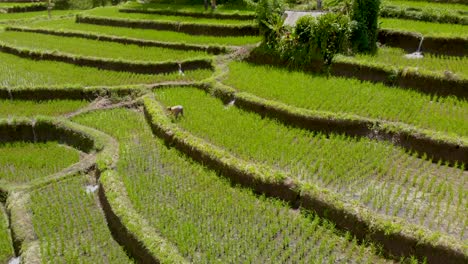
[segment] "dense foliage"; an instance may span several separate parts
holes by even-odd
[[[352,20],[357,22],[357,26],[353,32],[352,39],[353,46],[358,52],[371,53],[375,53],[377,49],[378,20],[380,4],[380,0],[354,0],[353,5],[352,3],[351,18]]]

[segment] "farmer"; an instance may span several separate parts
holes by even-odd
[[[183,111],[183,106],[179,105],[175,105],[177,106],[168,107],[167,110],[171,112],[177,119],[179,115],[184,116]]]

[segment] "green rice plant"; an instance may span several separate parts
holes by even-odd
[[[42,101],[38,102],[34,101],[18,100],[0,100],[0,117],[6,118],[14,116],[23,116],[30,117],[38,115],[50,115],[57,116],[72,112],[84,107],[90,103],[86,101],[72,100],[58,100]]]
[[[401,18],[433,22],[446,23],[461,24],[468,25],[468,9],[466,5],[459,4],[441,3],[416,2],[395,0],[384,0],[380,15],[383,17]]]
[[[35,27],[66,30],[76,30],[86,32],[91,32],[119,36],[149,40],[154,40],[168,42],[180,42],[196,44],[223,45],[240,45],[253,44],[258,42],[262,39],[258,36],[210,36],[192,35],[180,32],[166,31],[159,31],[148,29],[135,29],[123,27],[116,27],[79,23],[75,23],[73,19],[60,19],[62,20],[46,21],[37,22],[29,26]]]
[[[8,221],[7,216],[7,215],[2,204],[0,204],[0,262],[3,263],[7,263],[10,258],[14,256],[13,248],[10,234]]]
[[[77,175],[68,180],[53,183],[43,188],[31,192],[31,201],[29,208],[33,215],[32,220],[34,228],[40,242],[42,262],[47,263],[132,263],[122,248],[113,239],[101,210],[96,203],[97,198],[95,194],[86,192],[85,188],[90,181],[81,175]]]
[[[0,41],[16,46],[38,50],[52,50],[77,55],[123,60],[156,62],[175,61],[197,58],[204,58],[209,57],[206,52],[196,51],[187,51],[156,47],[142,47],[135,45],[128,45],[117,43],[69,37],[53,36],[44,34],[21,32],[7,31],[0,34]]]
[[[365,138],[355,138],[334,134],[327,135],[289,127],[275,120],[265,119],[258,115],[240,110],[234,107],[224,106],[222,102],[197,89],[182,88],[156,90],[157,97],[167,106],[179,104],[184,106],[185,117],[175,122],[189,132],[231,152],[244,160],[251,160],[283,171],[297,181],[313,183],[341,194],[347,199],[355,200],[375,213],[401,216],[411,223],[417,223],[421,219],[422,224],[434,231],[439,231],[458,239],[465,240],[466,219],[468,214],[460,215],[455,213],[458,206],[462,207],[468,205],[468,196],[466,192],[468,185],[465,179],[468,173],[460,168],[440,166],[419,158],[388,142],[375,141]],[[426,174],[428,181],[433,181],[434,189],[416,188],[411,185],[411,179],[422,173]],[[461,195],[462,199],[455,201],[450,199],[450,195],[436,189],[451,186],[455,196]],[[405,191],[409,192],[408,197],[415,193],[425,195],[413,200],[403,201]],[[442,210],[437,214],[435,207],[438,200],[447,208],[448,216]],[[417,207],[415,217],[411,216],[409,208]],[[458,193],[457,185],[463,185],[462,194]],[[427,209],[430,214],[423,215]]]
[[[115,7],[104,7],[90,10],[85,13],[90,15],[111,18],[120,18],[142,20],[164,21],[169,22],[181,22],[199,24],[224,25],[250,25],[254,24],[254,20],[248,21],[243,20],[225,19],[200,18],[196,18],[184,16],[170,16],[149,14],[129,13],[125,13],[119,12],[119,9]]]
[[[146,10],[152,10],[175,11],[185,13],[189,12],[193,12],[209,14],[246,14],[248,15],[255,14],[255,12],[247,7],[239,5],[225,4],[217,5],[215,10],[210,9],[205,12],[204,6],[200,4],[195,5],[191,5],[175,3],[168,4],[166,3],[151,2],[142,4],[137,2],[129,2],[122,6],[124,8],[128,8]]]
[[[167,148],[162,140],[154,138],[141,113],[126,109],[113,110],[90,113],[76,117],[74,121],[101,130],[117,139],[120,145],[118,172],[122,177],[129,195],[136,209],[167,239],[177,246],[182,255],[190,262],[199,263],[311,263],[320,258],[327,261],[337,258],[341,259],[346,256],[349,263],[356,263],[356,252],[362,252],[363,259],[383,262],[369,248],[358,246],[355,242],[347,240],[339,234],[331,224],[312,213],[307,215],[290,210],[289,206],[277,200],[257,196],[250,190],[234,187],[230,183],[213,172],[185,157],[174,149]]]
[[[0,183],[26,183],[31,180],[44,177],[56,173],[77,162],[80,160],[80,155],[78,151],[74,149],[60,145],[56,142],[36,143],[15,142],[13,143],[6,143],[0,144]]]
[[[290,71],[269,66],[262,66],[250,64],[243,62],[234,62],[229,65],[230,70],[227,78],[224,82],[238,90],[248,92],[263,98],[278,101],[301,108],[351,114],[410,124],[419,127],[448,133],[457,137],[461,136],[468,137],[468,123],[466,122],[468,114],[468,101],[452,97],[439,97],[426,95],[410,90],[402,89],[350,79],[307,74],[308,73]],[[358,60],[368,60],[372,57],[363,55],[358,57]]]
[[[433,23],[429,22],[415,21],[403,19],[398,19],[380,18],[380,27],[384,29],[389,29],[399,31],[403,31],[419,33],[426,37],[429,36],[433,37],[456,38],[468,38],[468,26],[464,25],[450,24]]]
[[[43,18],[48,18],[48,12],[46,11],[35,11],[37,12],[33,12],[11,13],[5,13],[7,14],[0,13],[0,23],[8,22],[16,20],[34,19]],[[70,10],[55,10],[53,11],[52,12],[52,17],[55,18],[66,16],[70,16],[77,13],[76,11]]]
[[[424,58],[420,59],[411,59],[404,56],[408,53],[404,50],[399,48],[383,47],[378,50],[376,55],[357,54],[354,56],[348,56],[338,55],[336,61],[344,60],[347,61],[353,61],[365,63],[369,63],[375,65],[381,65],[387,67],[392,67],[400,69],[404,69],[408,67],[413,67],[420,71],[430,72],[438,76],[444,76],[445,72],[449,71],[455,74],[460,79],[468,79],[468,57],[438,56],[431,54],[424,54]]]
[[[20,86],[29,87],[48,86],[52,85],[71,86],[90,86],[113,85],[140,84],[149,84],[164,81],[186,81],[201,80],[209,77],[212,72],[209,70],[203,70],[185,71],[183,76],[179,73],[163,74],[139,74],[96,69],[92,67],[82,67],[60,62],[44,61],[38,61],[27,59],[4,53],[0,53],[0,86],[13,88]]]

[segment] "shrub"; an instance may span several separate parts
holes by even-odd
[[[265,43],[270,43],[274,41],[279,38],[282,32],[282,28],[284,20],[282,16],[284,12],[284,3],[280,0],[260,0],[257,5],[256,11],[257,13],[257,20],[259,27],[260,33],[263,37]]]
[[[295,34],[299,43],[305,44],[310,42],[311,37],[313,33],[312,31],[315,23],[316,23],[316,18],[313,17],[308,15],[309,16],[304,16],[299,19],[298,20],[295,27]]]
[[[357,22],[357,26],[353,32],[351,40],[353,44],[354,49],[358,52],[369,53],[375,53],[377,50],[377,40],[378,20],[380,4],[380,0],[354,0],[352,7],[351,14],[351,19]]]

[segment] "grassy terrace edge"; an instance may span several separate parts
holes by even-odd
[[[258,26],[254,25],[231,25],[197,24],[186,22],[171,22],[135,19],[115,18],[85,15],[80,14],[76,16],[76,23],[85,23],[99,25],[113,26],[137,28],[145,29],[166,30],[186,33],[194,35],[228,36],[255,36],[259,34]]]
[[[131,203],[123,183],[119,181],[119,176],[114,169],[118,160],[118,143],[107,135],[97,130],[79,125],[67,120],[40,116],[34,121],[20,117],[12,120],[0,119],[0,142],[17,141],[38,141],[57,140],[86,152],[97,152],[95,169],[97,173],[100,185],[98,196],[104,212],[105,217],[114,239],[126,249],[132,257],[144,263],[186,263],[174,246],[163,238],[136,212]],[[15,250],[18,249],[17,253],[22,253],[23,257],[37,257],[39,247],[29,226],[21,221],[12,221],[19,224],[13,227]],[[16,203],[16,199],[7,199],[9,214],[17,215],[17,211],[25,209]],[[19,193],[1,189],[0,193],[9,197],[14,194],[16,198],[22,197]]]
[[[17,47],[0,42],[0,51],[22,57],[37,60],[45,60],[63,62],[80,66],[85,66],[108,70],[130,72],[136,73],[151,74],[177,72],[181,67],[183,70],[206,69],[213,69],[212,63],[212,59],[190,59],[177,62],[163,62],[157,63],[133,61],[116,60],[92,57],[78,56],[71,54],[52,51],[40,51]]]
[[[146,40],[134,38],[114,36],[113,35],[99,34],[73,30],[69,31],[63,30],[57,30],[38,28],[32,28],[21,26],[9,26],[4,29],[7,31],[11,31],[35,33],[45,34],[57,36],[70,37],[77,37],[86,39],[103,41],[114,42],[124,44],[134,44],[139,46],[156,47],[168,48],[173,49],[182,50],[205,51],[205,52],[217,55],[218,54],[226,53],[230,50],[228,47],[219,45],[202,45],[182,43],[170,42],[166,42],[151,40]]]
[[[234,182],[253,189],[260,193],[287,201],[294,206],[298,206],[315,211],[319,216],[329,219],[341,229],[349,231],[359,239],[367,239],[383,247],[384,252],[389,256],[400,257],[416,256],[421,260],[426,258],[429,263],[434,262],[438,263],[450,259],[455,263],[466,263],[468,259],[468,247],[460,241],[439,233],[430,231],[423,227],[411,224],[403,219],[396,217],[389,217],[373,214],[367,209],[354,202],[347,202],[338,194],[311,184],[303,184],[293,180],[281,171],[276,171],[268,167],[245,161],[235,157],[228,152],[201,139],[181,129],[170,121],[166,115],[162,106],[152,95],[143,97],[145,116],[152,129],[154,134],[196,161],[201,163],[219,172]]]
[[[335,76],[350,78],[355,78],[364,81],[368,81],[382,83],[389,86],[396,86],[404,88],[414,89],[427,94],[435,95],[448,96],[453,95],[459,98],[468,99],[468,79],[449,79],[445,77],[441,77],[434,74],[424,73],[401,67],[397,69],[391,66],[376,65],[369,63],[358,62],[342,58],[338,58],[332,63],[330,73]],[[251,63],[263,65],[267,64],[275,66],[285,67],[286,63],[259,50],[253,50],[250,54],[246,61]],[[320,72],[322,68],[321,62],[312,63],[312,65],[301,69],[306,72]]]
[[[119,12],[126,13],[130,13],[153,14],[165,15],[176,16],[183,16],[199,18],[208,18],[223,19],[246,20],[253,20],[257,17],[255,13],[251,14],[235,14],[213,13],[206,13],[186,11],[174,10],[155,9],[151,8],[147,9],[135,8],[119,8]]]
[[[466,48],[468,45],[468,39],[461,37],[436,37],[428,36],[423,38],[422,51],[429,53],[453,56],[466,56],[467,54]],[[415,52],[423,36],[419,33],[406,31],[399,31],[391,29],[380,29],[378,33],[378,41],[383,44],[394,47],[398,47],[410,52]]]

